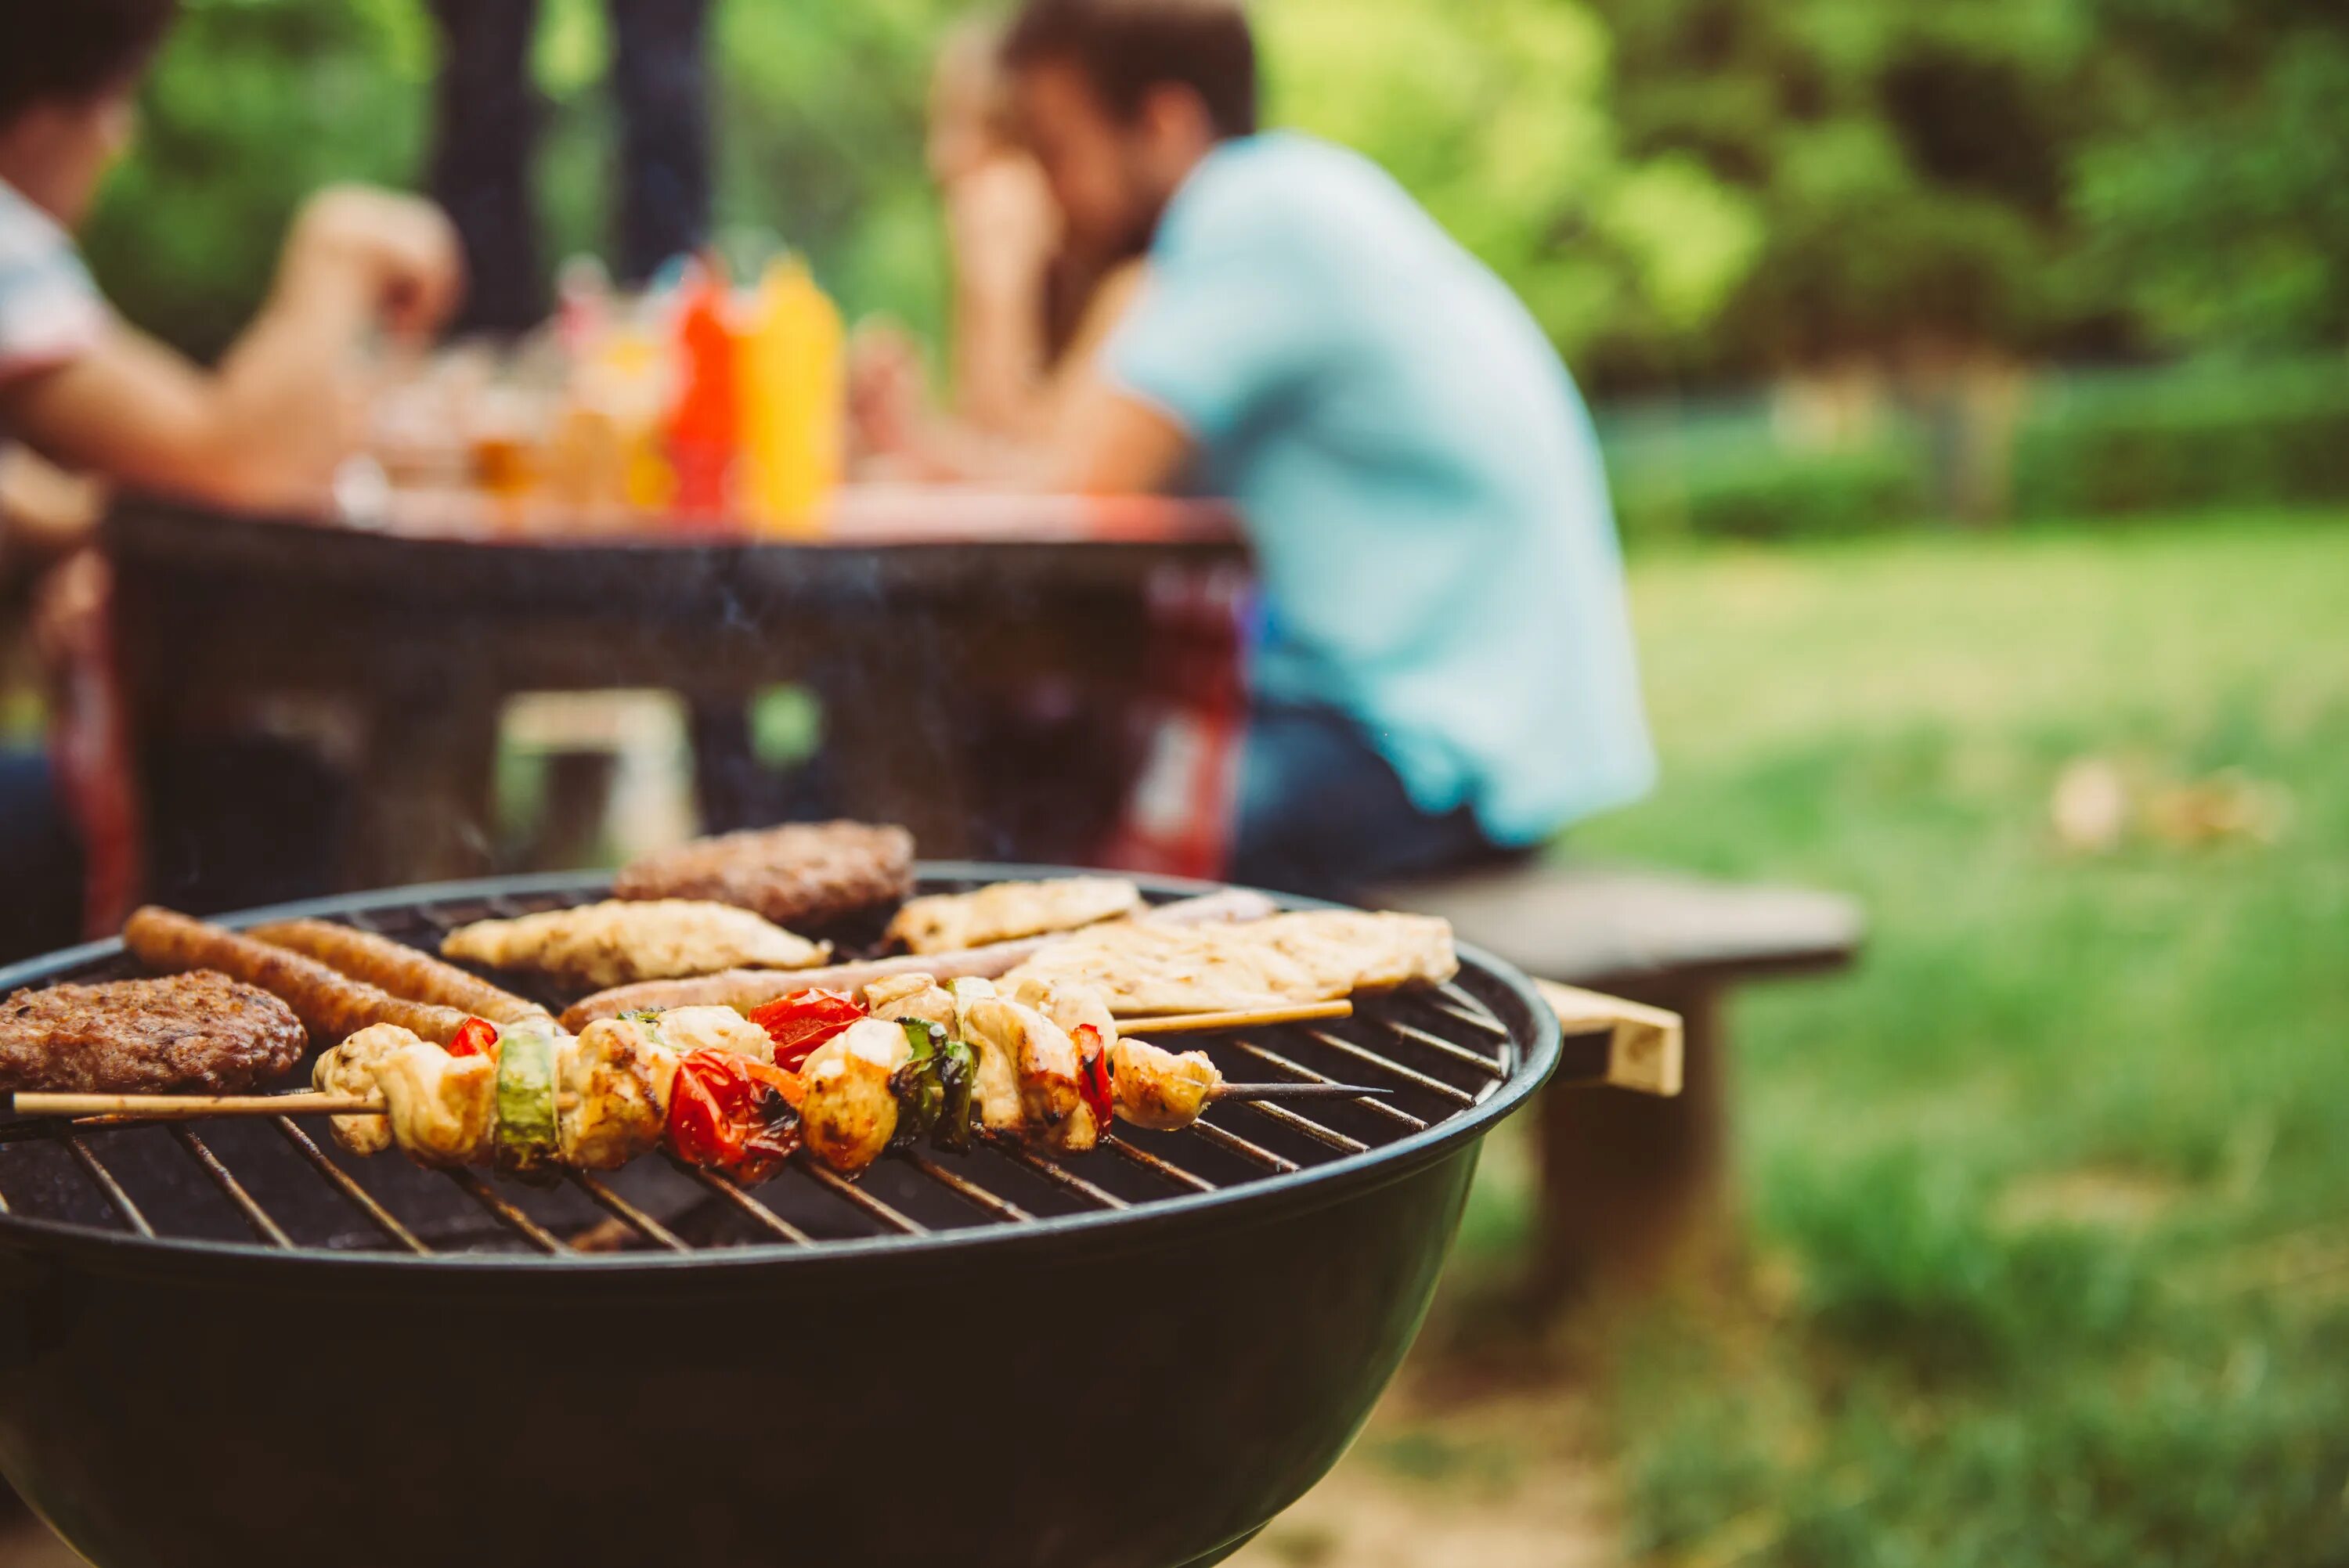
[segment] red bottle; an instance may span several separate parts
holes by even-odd
[[[734,472],[738,463],[740,419],[735,337],[727,317],[725,279],[712,265],[697,266],[681,290],[676,323],[678,390],[667,427],[667,448],[675,481],[673,503],[678,515],[699,519],[724,518],[732,512]]]

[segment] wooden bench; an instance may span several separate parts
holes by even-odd
[[[1551,1296],[1592,1287],[1651,1285],[1674,1268],[1714,1256],[1728,1210],[1728,1075],[1723,1005],[1732,988],[1753,978],[1834,971],[1851,962],[1864,936],[1864,915],[1852,899],[1808,890],[1725,883],[1676,873],[1594,865],[1543,863],[1381,890],[1380,903],[1448,918],[1461,939],[1505,958],[1538,979],[1609,994],[1679,1014],[1684,1021],[1684,1090],[1676,1097],[1574,1091],[1595,1078],[1626,1082],[1619,1071],[1574,1071],[1571,1061],[1540,1101],[1541,1233],[1537,1283]],[[1601,1027],[1600,1007],[1582,1022]]]

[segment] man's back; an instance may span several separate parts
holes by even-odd
[[[1168,209],[1151,253],[1149,289],[1108,352],[1111,378],[1173,414],[1200,444],[1206,483],[1241,503],[1262,562],[1273,621],[1257,684],[1273,700],[1328,705],[1352,716],[1397,769],[1420,809],[1440,812],[1466,802],[1495,840],[1519,843],[1644,791],[1652,775],[1610,511],[1588,418],[1552,348],[1506,286],[1444,233],[1387,176],[1354,153],[1281,133],[1226,142],[1194,172]]]

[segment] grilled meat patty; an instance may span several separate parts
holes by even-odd
[[[272,994],[214,971],[201,969],[164,977],[20,990],[0,1004],[0,1088],[67,1092],[245,1091],[264,1084],[294,1067],[305,1049],[305,1031],[292,1009]]]
[[[903,899],[912,889],[913,840],[904,828],[844,821],[792,824],[704,839],[642,858],[623,868],[613,884],[615,897],[634,900],[671,899],[710,900],[751,910],[772,922],[795,928],[816,924],[856,910]]]

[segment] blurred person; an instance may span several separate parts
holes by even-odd
[[[1268,623],[1256,665],[1231,873],[1237,880],[1327,894],[1492,861],[1541,843],[1568,823],[1642,795],[1655,769],[1638,685],[1618,542],[1594,433],[1575,386],[1536,322],[1496,276],[1446,235],[1389,176],[1359,155],[1296,133],[1258,131],[1256,52],[1247,19],[1233,0],[1029,0],[1002,46],[1018,124],[1049,181],[1071,242],[1090,255],[1143,257],[1143,280],[1050,439],[968,471],[1096,495],[1164,490],[1195,483],[1238,503],[1262,573]]]
[[[877,444],[896,460],[887,465],[903,477],[949,477],[983,458],[957,459],[956,448],[994,439],[1027,444],[1050,438],[1139,279],[1138,257],[1088,254],[1070,242],[1044,173],[1018,137],[1008,79],[999,62],[1000,26],[974,21],[952,29],[939,49],[930,90],[926,160],[945,215],[952,273],[949,422],[936,419],[924,397],[919,352],[904,335],[883,326],[861,328],[852,359],[850,394],[861,428],[883,435]],[[936,465],[923,460],[934,449],[942,455]]]
[[[416,198],[350,185],[320,192],[295,217],[263,311],[212,370],[200,367],[111,315],[69,236],[86,215],[104,174],[132,137],[139,78],[176,12],[175,0],[24,0],[0,10],[0,438],[22,443],[61,467],[100,479],[252,506],[296,506],[319,501],[357,436],[359,353],[378,331],[419,336],[438,326],[460,293],[462,274],[452,232],[437,209]]]
[[[458,226],[472,283],[459,325],[462,329],[519,335],[536,327],[549,313],[548,289],[538,250],[530,172],[541,118],[528,64],[540,9],[538,0],[431,0],[443,42],[429,187]],[[698,250],[708,236],[711,202],[708,72],[705,47],[708,0],[607,0],[612,83],[621,119],[618,274],[624,284],[641,286],[667,259]]]
[[[336,469],[356,444],[363,390],[360,353],[379,331],[421,337],[439,326],[460,292],[462,273],[454,235],[436,208],[411,197],[352,186],[320,192],[296,216],[264,308],[215,368],[202,368],[112,315],[71,240],[110,165],[132,138],[138,82],[176,14],[174,0],[19,0],[0,9],[0,441],[19,444],[64,469],[91,478],[253,508],[310,508],[326,501]],[[53,682],[83,686],[102,646],[106,582],[101,562],[75,554],[37,590],[36,622]],[[17,753],[0,761],[0,822],[9,867],[59,864],[59,769],[90,749],[66,756]],[[21,490],[1,519],[0,553],[20,558],[73,542],[40,534]],[[68,897],[53,885],[12,884],[13,921],[51,933]]]

